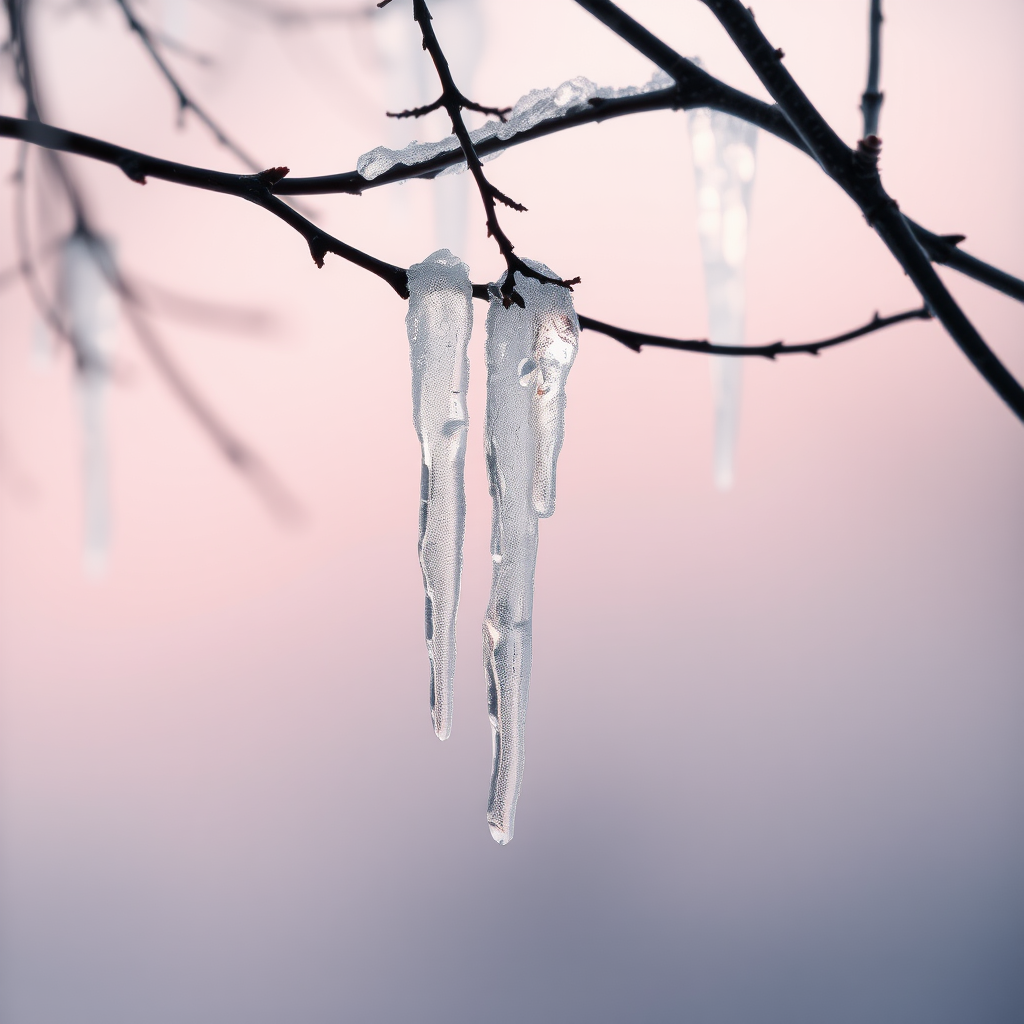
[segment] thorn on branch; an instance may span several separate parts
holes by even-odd
[[[785,55],[784,50],[780,47],[775,50],[776,59],[780,60],[784,59]]]
[[[955,247],[966,240],[966,236],[962,234],[948,234],[939,236],[941,240]]]

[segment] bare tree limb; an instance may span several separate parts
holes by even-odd
[[[295,499],[259,455],[242,440],[220,417],[188,378],[142,313],[123,280],[119,278],[116,285],[122,297],[126,297],[125,310],[139,344],[174,395],[188,411],[227,462],[251,484],[272,512],[281,519],[293,522],[301,518],[301,509]]]
[[[807,98],[783,65],[784,51],[772,47],[758,27],[750,10],[736,0],[702,0],[718,19],[805,145],[824,171],[854,200],[918,289],[926,303],[974,366],[1019,418],[1024,420],[1024,390],[989,348],[942,283],[919,241],[881,184],[877,166],[879,144],[875,135],[861,141],[856,152],[846,146]],[[691,65],[608,0],[575,0],[681,83],[692,77]]]
[[[864,127],[862,136],[866,139],[872,136],[877,136],[880,112],[884,96],[879,90],[881,55],[881,29],[883,20],[881,0],[871,0],[869,20],[869,64],[866,91],[862,94],[861,105]]]
[[[897,204],[883,189],[877,167],[878,148],[876,136],[861,141],[856,152],[846,146],[805,95],[782,63],[782,51],[771,46],[748,10],[737,0],[702,0],[721,23],[761,81],[785,113],[823,169],[857,203],[865,217],[912,280],[929,308],[982,376],[1020,419],[1024,420],[1024,389],[994,354],[944,286],[924,250],[900,212]]]
[[[639,353],[644,345],[676,350],[734,357],[759,357],[773,360],[779,356],[795,354],[817,355],[822,351],[912,319],[931,319],[931,315],[926,306],[887,317],[879,317],[878,313],[865,325],[840,335],[819,341],[796,344],[788,344],[781,341],[755,346],[734,346],[714,344],[706,340],[682,340],[641,333],[613,326],[583,315],[578,317],[581,327],[604,334],[613,338],[632,350]]]
[[[145,25],[139,21],[127,0],[114,0],[125,15],[130,30],[136,34],[159,70],[176,95],[181,116],[190,109],[208,129],[220,145],[224,146],[253,171],[259,170],[259,164],[227,135],[213,119],[187,94],[160,54],[156,40]]]
[[[33,121],[0,116],[0,136],[15,138],[46,148],[85,156],[119,167],[127,177],[141,185],[149,177],[230,195],[244,199],[271,212],[297,231],[305,238],[315,262],[322,267],[325,254],[333,253],[381,277],[403,298],[408,297],[405,269],[377,259],[335,238],[288,206],[270,190],[287,172],[287,168],[272,168],[256,174],[241,175],[209,170],[152,157],[123,147]]]
[[[499,202],[519,212],[525,212],[525,207],[513,200],[490,183],[483,171],[483,166],[462,116],[465,98],[454,82],[448,63],[431,24],[432,18],[425,0],[413,0],[413,16],[421,30],[424,48],[432,59],[442,87],[441,103],[448,114],[469,170],[475,180],[485,211],[488,236],[494,238],[508,269],[500,291],[506,306],[513,302],[524,307],[524,301],[515,288],[515,273],[571,289],[580,279],[565,280],[549,277],[533,269],[514,253],[514,246],[498,221],[495,202]]]

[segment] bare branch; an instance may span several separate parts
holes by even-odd
[[[246,478],[274,514],[285,521],[294,521],[301,518],[301,509],[295,499],[258,454],[241,439],[217,414],[184,373],[141,312],[121,280],[119,290],[123,297],[128,297],[125,307],[129,321],[141,346],[172,392],[192,416],[228,463]]]
[[[138,37],[161,73],[175,93],[181,114],[190,109],[210,131],[219,144],[231,151],[240,161],[254,171],[259,170],[259,164],[229,137],[219,126],[185,91],[160,54],[156,40],[145,25],[139,21],[127,0],[114,0],[124,13],[129,27]]]
[[[973,365],[1020,419],[1024,420],[1024,389],[1001,363],[943,285],[923,248],[900,212],[897,204],[883,189],[877,169],[877,149],[870,153],[862,147],[856,152],[847,147],[811,103],[784,66],[779,51],[771,46],[748,11],[738,0],[703,0],[721,23],[761,81],[785,113],[823,169],[857,203],[866,218],[917,287],[923,299]]]
[[[515,288],[515,273],[571,289],[579,279],[563,280],[549,277],[531,268],[514,253],[514,246],[498,222],[495,201],[499,201],[515,210],[522,212],[526,209],[490,184],[484,173],[483,166],[462,116],[465,99],[455,84],[447,61],[432,27],[432,17],[424,0],[413,0],[413,16],[422,31],[424,49],[430,54],[442,86],[441,101],[451,120],[454,133],[458,139],[468,167],[474,178],[485,210],[488,235],[494,238],[506,263],[507,271],[500,291],[506,306],[515,303],[524,307],[524,301]]]
[[[883,20],[881,0],[871,0],[869,22],[869,64],[866,91],[862,94],[861,107],[864,122],[863,137],[867,139],[873,136],[877,136],[880,112],[884,96],[879,90],[881,51],[881,28]]]
[[[427,105],[404,110],[399,112],[386,112],[387,117],[396,119],[419,118],[441,108],[444,99],[443,96]]]
[[[273,168],[258,174],[238,175],[204,169],[156,158],[83,135],[29,120],[0,116],[0,136],[15,138],[49,149],[86,156],[118,167],[133,181],[142,184],[150,177],[243,198],[269,211],[300,233],[305,239],[315,262],[321,267],[326,253],[333,253],[381,277],[403,298],[408,298],[406,270],[377,259],[335,238],[288,206],[270,190],[282,178],[287,168]]]
[[[681,340],[646,334],[613,326],[586,316],[578,316],[581,327],[612,337],[630,349],[639,353],[644,345],[683,351],[733,357],[759,357],[773,360],[778,356],[797,354],[817,355],[822,351],[912,319],[932,319],[927,306],[882,318],[877,313],[866,325],[840,335],[819,341],[796,344],[787,344],[781,341],[755,346],[734,346],[713,344],[706,340]]]

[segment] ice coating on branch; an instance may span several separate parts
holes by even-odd
[[[491,299],[487,323],[487,385],[485,456],[493,505],[491,548],[493,566],[491,595],[483,627],[483,653],[493,745],[492,773],[487,818],[493,839],[504,845],[511,840],[524,765],[524,736],[532,657],[532,613],[539,519],[554,512],[556,463],[564,435],[565,381],[577,351],[579,325],[568,289],[517,275],[516,287],[525,302],[525,310],[514,304],[505,309],[500,296]],[[548,276],[555,276],[546,266],[528,260],[529,266]]]
[[[745,260],[752,189],[755,173],[757,127],[726,113],[706,109],[690,110],[689,122],[697,191],[698,227],[704,266],[709,312],[709,341],[719,344],[744,345],[745,297]],[[734,479],[734,459],[738,428],[743,361],[736,357],[712,357],[711,366],[715,413],[715,441],[714,468],[716,485],[723,490],[731,487]]]
[[[418,549],[425,591],[425,635],[430,664],[430,703],[433,726],[440,740],[447,739],[451,731],[456,660],[456,623],[460,590],[465,520],[464,472],[468,421],[466,398],[469,376],[467,345],[472,329],[472,289],[467,266],[445,249],[408,269],[409,307],[406,320],[412,371],[413,419],[422,450]]]
[[[646,85],[620,88],[598,86],[584,77],[576,77],[553,89],[534,90],[519,99],[505,123],[493,119],[469,133],[473,143],[479,143],[495,138],[506,141],[544,121],[555,119],[580,108],[586,108],[592,98],[611,99],[644,94],[666,88],[674,84],[670,77],[659,70]],[[400,150],[378,147],[359,157],[356,168],[363,179],[372,180],[400,163],[410,167],[425,162],[439,155],[460,148],[455,135],[449,135],[437,142],[424,143],[414,142]],[[464,171],[467,165],[463,161],[445,168],[438,176]],[[501,154],[500,150],[480,157],[485,162]]]
[[[103,263],[111,259],[110,252],[101,241],[74,234],[64,244],[61,269],[61,289],[68,327],[76,352],[76,387],[82,438],[83,508],[83,557],[86,570],[92,573],[103,571],[108,556],[111,536],[111,521],[109,487],[109,463],[105,412],[111,336],[116,327],[116,298],[104,272]]]

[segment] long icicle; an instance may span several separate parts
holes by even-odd
[[[116,328],[116,297],[108,282],[103,263],[112,259],[106,243],[76,231],[64,244],[62,263],[61,292],[76,355],[76,387],[82,436],[83,510],[83,563],[88,574],[97,575],[105,569],[109,555],[112,527],[106,413],[111,335]]]
[[[493,569],[490,599],[483,627],[483,654],[493,746],[492,772],[487,817],[492,837],[501,845],[511,842],[524,765],[524,737],[532,658],[532,614],[539,518],[552,515],[555,507],[556,465],[564,434],[565,380],[577,353],[579,326],[568,289],[518,275],[516,286],[526,305],[505,307],[499,294],[491,298],[487,324],[487,391],[485,455],[493,506],[491,548]],[[534,269],[553,278],[554,274],[542,264],[526,261]]]
[[[715,344],[744,345],[745,313],[745,263],[751,196],[755,170],[757,127],[726,113],[701,108],[690,111],[689,122],[697,189],[698,227],[704,266],[709,318],[709,340]],[[711,365],[715,423],[714,448],[714,475],[717,486],[724,491],[733,485],[742,380],[742,359],[713,355]]]
[[[446,250],[439,250],[408,271],[409,308],[406,320],[412,370],[413,417],[422,452],[419,530],[419,556],[425,589],[425,634],[431,668],[430,703],[434,731],[442,741],[451,733],[456,659],[456,623],[460,591],[465,521],[464,471],[468,422],[466,399],[469,377],[467,345],[472,329],[472,289],[467,266]]]

